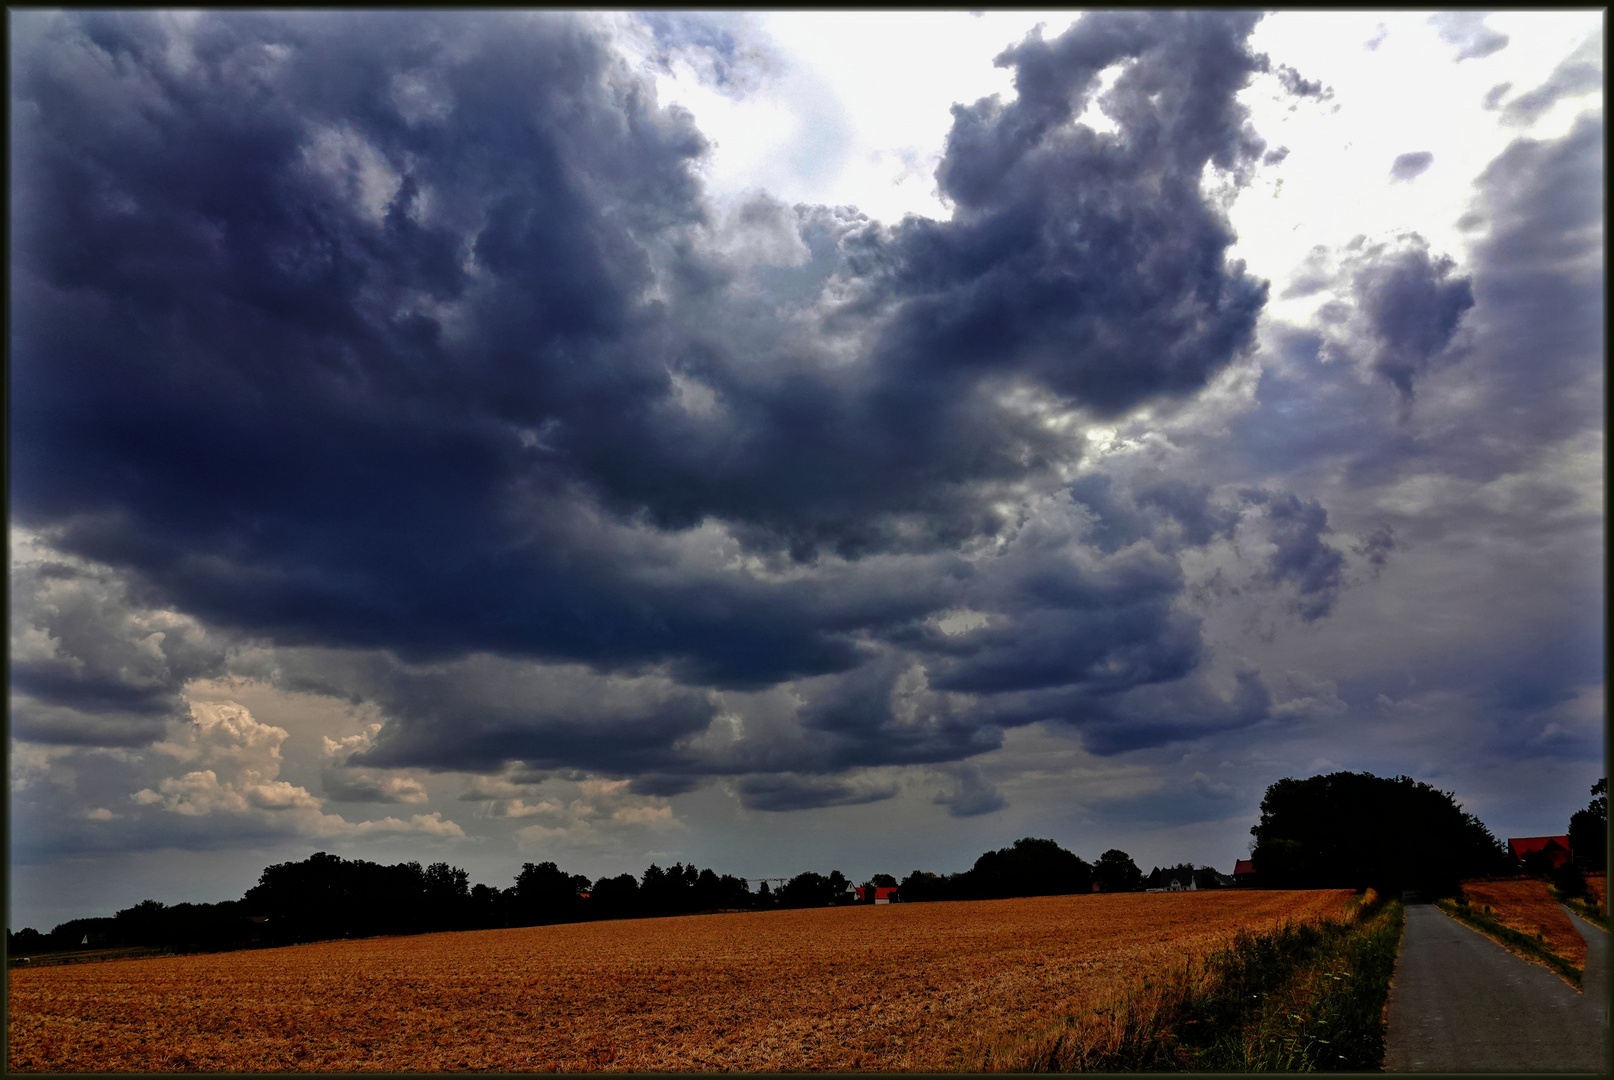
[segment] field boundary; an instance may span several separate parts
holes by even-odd
[[[1151,978],[1109,1008],[1086,1018],[1071,1017],[1045,1031],[985,1048],[978,1061],[981,1071],[1369,1071],[1381,1068],[1384,1054],[1384,1009],[1403,925],[1404,908],[1399,901],[1381,902],[1370,892],[1343,919],[1286,925],[1262,934],[1239,933],[1229,947]]]
[[[33,968],[116,960],[179,955],[179,951],[171,948],[157,947],[130,946],[113,948],[54,953],[48,952],[19,956],[7,956],[7,970],[19,968]]]

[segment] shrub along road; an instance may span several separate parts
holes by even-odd
[[[1428,904],[1407,906],[1403,936],[1388,999],[1385,1069],[1392,1071],[1604,1071],[1608,1064],[1607,934],[1581,919],[1573,920],[1588,946],[1583,995],[1545,967],[1521,958]]]

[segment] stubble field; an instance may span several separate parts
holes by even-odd
[[[1469,903],[1509,928],[1539,939],[1551,952],[1578,968],[1585,966],[1587,948],[1584,940],[1549,890],[1547,882],[1532,878],[1464,881],[1461,888]]]
[[[129,960],[9,972],[8,1034],[10,1070],[405,1070],[914,1070],[968,1068],[984,1044],[1112,1005],[1150,975],[1213,951],[1237,933],[1340,916],[1351,893],[1224,890],[1189,893],[1096,895],[710,915],[357,940],[221,954]]]

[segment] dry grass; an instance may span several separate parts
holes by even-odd
[[[360,940],[221,954],[122,961],[10,972],[8,1035],[12,1070],[750,1070],[938,1069],[968,1067],[987,1046],[1013,1032],[1038,1030],[1067,1015],[1091,1015],[1134,993],[1145,976],[1215,951],[1240,931],[1340,916],[1350,893],[1231,891],[1102,895],[698,916]]]
[[[1510,880],[1466,881],[1462,883],[1462,891],[1470,906],[1490,916],[1501,924],[1528,936],[1538,938],[1548,950],[1578,969],[1584,969],[1587,949],[1585,942],[1550,891],[1546,881],[1532,878]]]
[[[1606,875],[1600,873],[1585,875],[1588,894],[1592,897],[1598,910],[1606,916],[1608,912],[1607,904]]]

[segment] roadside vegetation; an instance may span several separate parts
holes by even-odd
[[[1504,923],[1491,905],[1470,903],[1464,900],[1442,900],[1437,902],[1438,907],[1455,918],[1486,935],[1516,954],[1541,963],[1557,973],[1578,989],[1582,987],[1582,970],[1550,947],[1543,932],[1527,933]]]
[[[1381,1068],[1384,1052],[1383,1012],[1404,920],[1400,901],[1382,901],[1369,890],[1342,919],[1288,926],[1263,934],[1240,933],[1228,947],[1208,957],[1145,980],[1142,987],[1083,1017],[1069,1017],[1054,1029],[993,1046],[982,1054],[981,1069],[996,1071],[1369,1071]]]
[[[1561,901],[1577,915],[1599,926],[1606,931],[1609,930],[1608,914],[1605,906],[1600,906],[1587,897],[1561,896]]]

